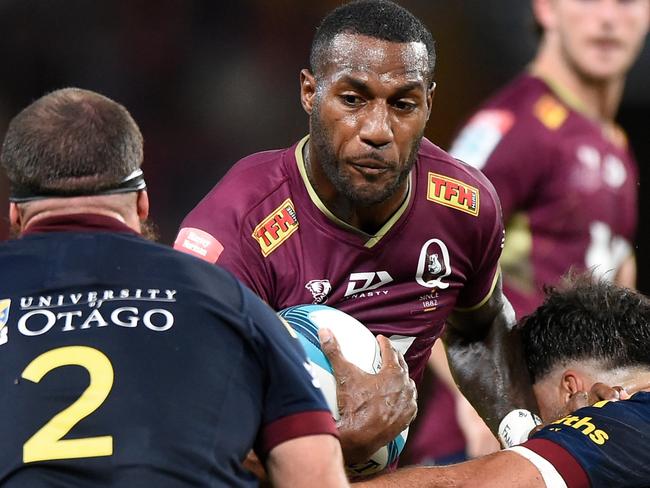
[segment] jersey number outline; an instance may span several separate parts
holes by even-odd
[[[43,377],[56,368],[64,366],[80,366],[88,371],[90,378],[89,385],[75,402],[54,416],[23,444],[23,463],[40,461],[107,456],[113,455],[113,436],[88,437],[75,439],[62,439],[76,424],[99,408],[109,395],[114,381],[114,373],[112,365],[108,357],[98,350],[87,346],[66,346],[48,351],[38,356],[23,370],[21,377],[38,384]]]

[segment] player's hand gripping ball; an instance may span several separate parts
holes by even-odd
[[[340,414],[337,405],[336,382],[330,362],[321,350],[318,334],[319,327],[325,327],[331,330],[338,342],[343,356],[349,361],[367,373],[375,374],[381,369],[381,354],[377,341],[371,332],[357,320],[343,312],[334,308],[322,305],[298,305],[278,312],[298,334],[298,338],[305,350],[315,376],[318,380],[329,407],[335,420],[339,420]],[[397,437],[374,453],[366,462],[346,466],[348,475],[355,477],[372,475],[378,473],[396,460],[403,449],[408,433],[408,426]]]

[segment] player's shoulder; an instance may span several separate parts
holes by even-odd
[[[476,114],[475,118],[498,114],[499,122],[505,126],[514,126],[516,121],[517,129],[523,131],[535,131],[539,134],[552,134],[564,127],[572,114],[572,110],[559,93],[560,89],[551,87],[551,82],[524,72],[512,81],[487,102],[485,106]]]
[[[133,263],[133,267],[139,264],[140,273],[148,274],[168,283],[174,283],[176,287],[192,294],[203,295],[215,303],[224,303],[236,309],[241,309],[243,285],[228,271],[220,266],[216,266],[190,254],[178,251],[166,245],[150,241],[134,236],[111,236],[115,239],[122,240],[127,239],[129,243],[121,249],[129,252],[131,256],[126,263]]]
[[[442,189],[448,186],[461,189],[470,194],[476,193],[476,197],[486,195],[494,202],[499,202],[493,185],[480,170],[456,158],[431,142],[423,137],[419,153],[419,170],[427,175],[428,186],[427,193],[435,192],[430,197],[436,196],[438,186]]]
[[[545,154],[557,144],[558,136],[566,125],[572,112],[568,106],[554,93],[546,82],[539,78],[526,74],[522,74],[500,90],[483,104],[465,124],[454,141],[450,150],[453,155],[481,169],[495,153],[499,152],[499,158],[519,157],[523,154],[536,155]],[[498,148],[508,149],[506,153],[498,151]]]
[[[284,162],[286,157],[295,149],[291,147],[283,149],[263,151],[252,154],[237,161],[216,185],[208,195],[217,198],[222,198],[235,202],[241,200],[243,195],[253,200],[262,199],[280,185],[286,182],[288,176]]]
[[[291,168],[291,162],[295,162],[295,151],[296,145],[285,149],[266,151],[253,154],[238,161],[189,213],[182,223],[182,228],[200,228],[210,232],[216,230],[212,227],[218,223],[222,229],[227,228],[231,230],[238,227],[250,215],[257,212],[263,212],[266,208],[265,202],[277,193],[290,194]]]

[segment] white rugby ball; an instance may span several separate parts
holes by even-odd
[[[346,359],[368,373],[376,374],[381,367],[381,356],[379,346],[374,336],[366,327],[353,317],[337,309],[323,305],[297,305],[277,312],[298,333],[298,338],[305,350],[312,367],[314,375],[318,380],[329,407],[335,420],[340,418],[336,394],[336,382],[330,362],[321,350],[317,330],[321,327],[330,328],[340,346],[341,352]],[[405,445],[408,433],[408,427],[392,441],[373,454],[368,461],[347,466],[348,475],[355,477],[374,475],[384,469],[398,458]]]

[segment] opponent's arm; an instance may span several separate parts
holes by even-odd
[[[501,451],[487,456],[456,465],[437,467],[417,467],[401,469],[395,472],[375,478],[371,480],[354,484],[355,488],[462,488],[466,487],[497,488],[543,488],[547,486],[540,472],[533,463],[517,453],[506,451]]]
[[[266,465],[272,486],[283,488],[307,487],[315,484],[320,487],[329,488],[349,487],[343,467],[343,460],[340,446],[338,441],[335,437],[328,435],[314,435],[296,438],[280,444],[271,450]]]
[[[331,332],[325,329],[320,329],[319,334],[323,351],[331,363],[337,382],[337,396],[341,417],[337,425],[339,432],[341,445],[346,463],[364,462],[381,447],[391,441],[411,423],[417,413],[416,390],[415,385],[408,375],[408,368],[401,354],[393,348],[388,339],[382,336],[377,337],[382,358],[382,369],[376,374],[366,373],[345,359],[341,353],[338,343]]]
[[[477,309],[455,311],[449,318],[445,338],[448,359],[452,373],[462,392],[478,412],[493,432],[498,435],[499,424],[506,414],[515,409],[525,409],[535,412],[537,408],[532,389],[520,342],[519,332],[515,327],[516,322],[513,308],[502,292],[500,276],[489,299]]]

